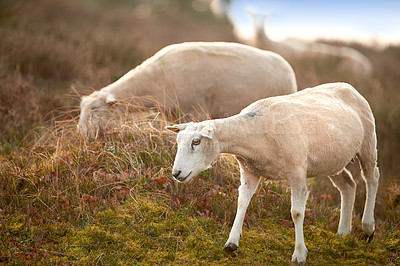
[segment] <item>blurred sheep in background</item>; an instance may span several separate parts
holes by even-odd
[[[287,39],[281,42],[274,41],[269,38],[265,30],[265,23],[270,14],[256,13],[248,10],[247,12],[252,18],[254,26],[254,35],[253,39],[247,41],[249,44],[261,49],[269,50],[278,53],[288,60],[289,60],[303,56],[309,56],[318,58],[331,57],[337,57],[339,60],[338,68],[343,72],[348,71],[357,76],[366,77],[371,75],[373,69],[372,64],[368,58],[358,51],[352,48],[344,46],[339,46],[315,42],[307,42],[297,39]]]
[[[272,15],[270,14],[246,10],[253,22],[254,29],[253,36],[249,39],[243,38],[234,27],[234,30],[237,38],[240,42],[248,44],[261,49],[272,51],[281,55],[290,62],[293,60],[303,57],[308,57],[326,59],[337,59],[337,67],[339,71],[346,73],[350,73],[358,77],[367,77],[371,75],[373,71],[373,67],[372,64],[368,58],[360,52],[350,47],[316,42],[308,42],[297,39],[290,38],[283,41],[275,41],[270,39],[265,29],[266,20]],[[217,17],[227,17],[234,26],[235,24],[229,16],[229,12],[233,2],[229,0],[213,0],[210,4],[210,8]]]

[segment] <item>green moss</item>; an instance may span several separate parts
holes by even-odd
[[[261,264],[284,265],[289,264],[294,247],[294,229],[282,226],[277,219],[266,218],[255,221],[259,225],[249,228],[244,226],[243,237],[236,255],[232,256],[224,252],[222,248],[228,236],[230,227],[220,223],[211,218],[191,216],[181,212],[175,212],[172,208],[156,202],[160,199],[146,197],[137,198],[134,202],[127,202],[122,208],[100,212],[95,216],[94,223],[86,226],[82,229],[71,232],[65,237],[65,242],[69,243],[67,250],[68,257],[73,261],[81,263],[92,263],[101,257],[103,263],[119,264],[134,263],[159,264],[201,264],[205,263],[218,264]],[[354,264],[385,263],[386,249],[379,244],[368,244],[352,235],[341,238],[333,232],[322,229],[316,226],[305,226],[305,233],[306,244],[309,250],[308,265],[318,265],[335,264],[344,262]],[[393,233],[391,242],[386,244],[388,248],[398,248],[399,242]]]
[[[392,232],[388,234],[388,238],[386,242],[386,246],[389,250],[394,251],[400,252],[400,232],[398,231],[396,232]]]
[[[26,228],[25,217],[23,216],[15,216],[17,217],[12,217],[10,220],[7,228],[10,233],[16,235],[20,234],[24,232]]]

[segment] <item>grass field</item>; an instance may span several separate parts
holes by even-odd
[[[235,217],[239,171],[235,160],[227,155],[221,156],[212,167],[188,184],[176,184],[170,176],[176,148],[174,136],[163,129],[174,120],[162,114],[143,112],[124,119],[124,124],[96,139],[86,140],[76,133],[80,96],[109,84],[166,45],[186,41],[235,41],[230,23],[215,19],[210,12],[196,13],[191,6],[192,1],[62,0],[0,1],[0,264],[80,264],[112,265],[139,264],[261,264],[282,265],[289,264],[294,245],[294,230],[290,214],[290,194],[286,182],[262,181],[247,211],[240,248],[231,255],[222,250]],[[309,180],[310,197],[307,206],[305,222],[305,239],[309,252],[307,263],[311,265],[350,264],[385,265],[400,265],[400,47],[389,47],[379,51],[357,44],[348,44],[366,54],[374,65],[374,76],[361,79],[336,70],[337,61],[304,57],[290,62],[295,70],[300,88],[335,81],[347,81],[356,87],[369,101],[376,117],[381,178],[376,210],[377,227],[374,240],[368,244],[361,230],[361,218],[365,194],[360,175],[355,175],[358,186],[352,234],[343,238],[336,236],[340,209],[339,194],[326,178]]]

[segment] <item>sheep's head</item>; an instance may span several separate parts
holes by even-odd
[[[84,135],[87,136],[95,132],[100,129],[101,123],[107,114],[108,109],[110,104],[115,101],[114,97],[111,95],[106,95],[99,92],[95,92],[90,95],[82,98],[80,106],[80,112],[81,110],[79,121],[77,126],[79,131]]]
[[[206,125],[203,123],[189,123],[187,124],[182,124],[171,126],[167,126],[166,129],[178,133],[177,140],[178,148],[173,168],[172,174],[177,181],[182,182],[188,182],[190,179],[209,167],[212,162],[216,159],[220,151],[218,141],[213,138],[215,129],[210,125]]]

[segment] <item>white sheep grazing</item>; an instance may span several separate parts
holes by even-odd
[[[307,252],[303,236],[303,224],[308,193],[306,185],[306,178],[328,176],[341,193],[341,213],[338,234],[343,236],[351,232],[353,207],[355,198],[356,186],[350,173],[344,168],[355,156],[359,159],[366,184],[367,194],[362,222],[362,229],[371,239],[375,229],[374,216],[375,200],[378,186],[379,172],[377,166],[377,143],[374,118],[368,102],[350,85],[345,83],[330,83],[307,89],[290,95],[273,97],[257,101],[244,109],[239,114],[223,119],[210,120],[197,123],[190,123],[171,126],[166,128],[178,132],[177,138],[178,148],[173,168],[173,177],[180,182],[186,182],[208,167],[220,153],[234,154],[240,166],[240,182],[237,214],[228,240],[223,248],[229,251],[236,250],[242,233],[243,220],[248,205],[261,176],[271,179],[286,179],[290,181],[291,191],[291,213],[295,228],[295,247],[291,262],[305,263]]]
[[[162,105],[172,108],[178,108],[184,113],[191,113],[196,115],[195,109],[205,109],[212,118],[218,118],[236,114],[243,108],[254,101],[267,97],[288,94],[297,91],[297,86],[294,72],[290,65],[279,55],[249,46],[235,43],[215,42],[194,42],[171,45],[164,48],[116,81],[100,90],[82,98],[80,107],[81,111],[78,127],[82,133],[86,135],[98,129],[111,102],[126,100],[132,97],[149,96]]]

